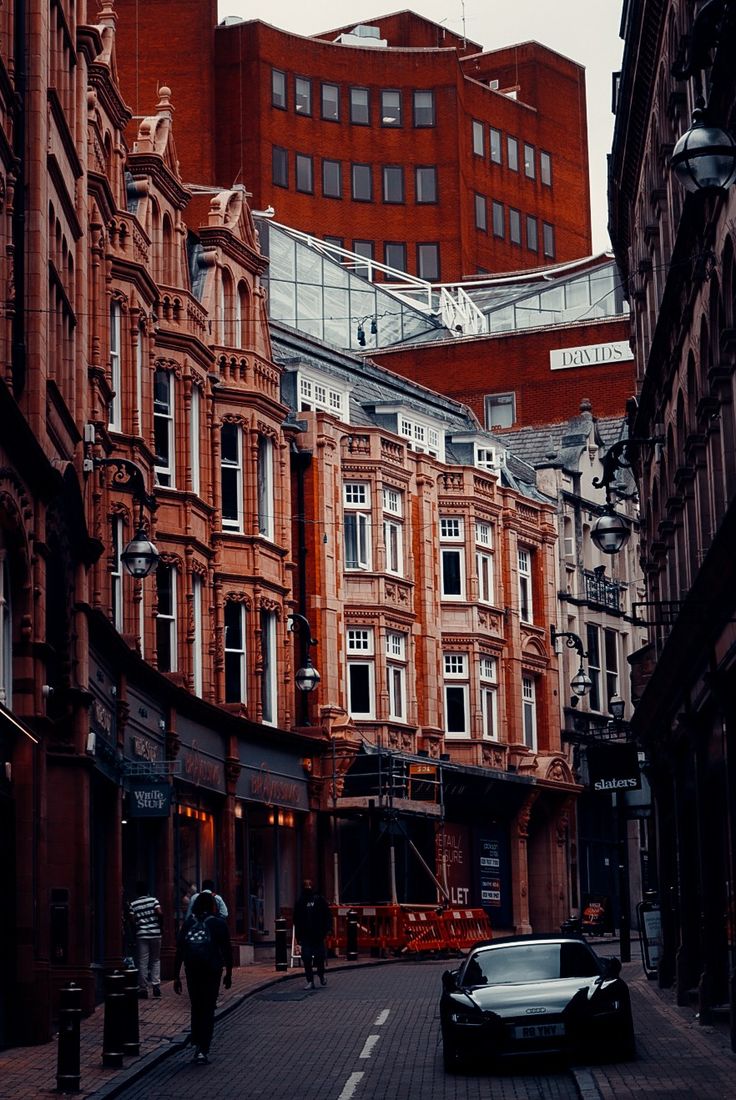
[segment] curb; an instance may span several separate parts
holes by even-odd
[[[600,1090],[593,1074],[589,1069],[581,1067],[569,1067],[579,1096],[583,1100],[602,1100],[603,1095]]]
[[[109,1100],[134,1083],[151,1069],[172,1055],[184,1049],[189,1043],[189,1029],[164,1040],[154,1049],[140,1058],[132,1065],[118,1072],[113,1079],[91,1092],[85,1092],[85,1100]],[[304,978],[300,970],[298,973],[276,975],[272,978],[265,979],[241,993],[228,1004],[214,1013],[216,1022],[228,1016],[238,1008],[248,999],[264,990],[297,978]],[[330,967],[332,971],[345,971],[386,964],[403,960],[395,959],[377,959],[353,964],[348,963]]]

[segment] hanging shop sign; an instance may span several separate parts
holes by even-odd
[[[151,817],[168,817],[171,803],[172,788],[169,783],[133,783],[128,790],[128,814],[130,818]]]
[[[636,744],[627,743],[625,744],[614,744],[588,745],[587,750],[588,771],[591,790],[595,792],[624,792],[628,790],[637,790],[641,788],[641,773]]]
[[[276,749],[265,749],[258,745],[241,743],[239,751],[241,768],[237,783],[237,795],[244,800],[299,810],[309,810],[308,786],[301,755],[292,754]]]

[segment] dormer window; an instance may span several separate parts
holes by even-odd
[[[443,461],[444,455],[443,439],[438,430],[402,414],[399,418],[399,434],[409,441],[409,446],[415,451],[427,453]]]
[[[300,372],[298,386],[300,411],[310,411],[321,410],[329,413],[347,422],[348,418],[348,408],[347,393],[330,385],[327,381],[307,376]]]

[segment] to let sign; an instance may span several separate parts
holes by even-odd
[[[129,791],[129,804],[128,811],[130,817],[168,817],[170,808],[172,787],[167,783],[152,784],[148,783],[133,785]]]

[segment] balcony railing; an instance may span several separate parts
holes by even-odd
[[[607,579],[594,571],[583,570],[585,597],[587,603],[617,611],[621,611],[621,585],[616,582]]]

